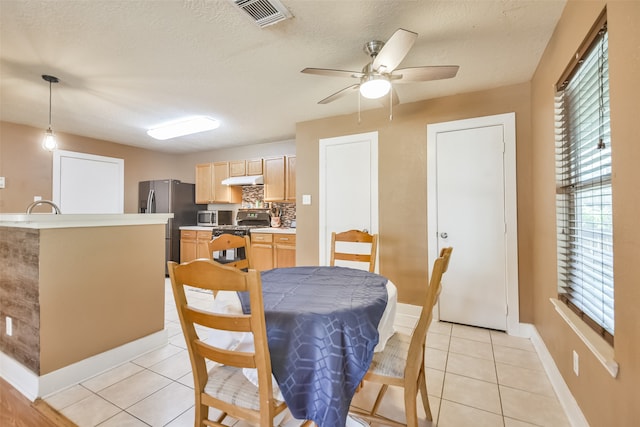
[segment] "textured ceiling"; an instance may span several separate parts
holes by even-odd
[[[60,0],[56,1],[0,0],[0,120],[46,128],[48,121],[49,86],[40,76],[48,73],[61,79],[52,89],[52,124],[53,130],[169,152],[193,152],[231,146],[294,139],[296,122],[356,112],[359,98],[355,93],[327,105],[317,105],[318,100],[358,81],[348,79],[300,74],[305,66],[360,71],[369,60],[362,47],[366,41],[388,39],[398,27],[418,33],[418,39],[400,66],[460,65],[458,75],[454,79],[398,85],[396,90],[402,103],[524,82],[531,78],[563,8],[565,0],[495,0],[312,1],[281,0],[294,17],[261,29],[228,0],[213,1],[147,0]],[[192,115],[209,115],[223,122],[219,129],[173,140],[157,141],[146,135],[146,130],[161,123]],[[378,102],[362,100],[362,109],[380,108]]]

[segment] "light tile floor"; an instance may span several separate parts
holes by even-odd
[[[418,404],[421,426],[458,427],[523,427],[538,426],[559,427],[570,426],[531,342],[527,339],[512,337],[500,332],[435,321],[429,330],[427,340],[426,370],[430,405],[434,418],[433,424],[426,421],[421,403]],[[170,342],[163,347],[72,387],[47,397],[46,401],[80,427],[193,426],[194,414],[192,380],[189,358],[182,335],[168,279],[166,285],[165,323]],[[382,414],[404,420],[402,389],[390,388],[381,407]],[[355,395],[353,405],[370,408],[378,388],[366,383],[364,388]],[[399,314],[396,319],[396,330],[409,334],[414,321],[413,317]],[[191,291],[188,299],[205,304],[211,302],[211,295]],[[280,423],[289,427],[299,424],[288,415]],[[224,423],[236,427],[248,426],[244,422],[228,419]]]

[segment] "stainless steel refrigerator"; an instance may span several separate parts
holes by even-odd
[[[168,220],[166,227],[166,237],[165,241],[166,259],[180,263],[180,226],[196,225],[198,210],[206,209],[206,205],[195,204],[195,185],[177,180],[166,179],[164,180],[143,181],[139,183],[139,213],[174,213],[174,218]]]

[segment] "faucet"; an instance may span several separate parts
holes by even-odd
[[[28,206],[26,212],[26,214],[31,214],[32,210],[37,206],[41,204],[47,204],[53,207],[55,211],[55,214],[61,214],[61,212],[59,208],[54,202],[47,200],[37,200],[39,201],[35,201]]]

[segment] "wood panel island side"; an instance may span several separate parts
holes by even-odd
[[[167,335],[164,329],[165,225],[174,214],[90,214],[86,215],[14,214],[0,214],[0,376],[31,400],[42,397],[84,380],[167,343]]]

